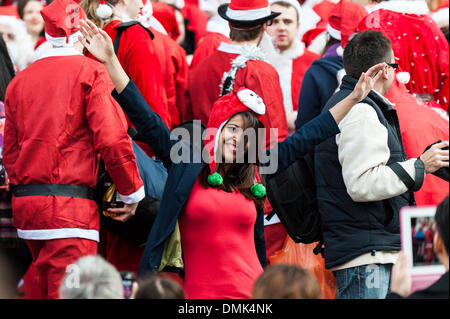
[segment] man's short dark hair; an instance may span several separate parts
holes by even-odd
[[[230,38],[232,41],[241,42],[251,41],[256,39],[261,35],[264,24],[259,25],[257,26],[247,27],[235,26],[230,24]]]
[[[438,206],[436,211],[435,218],[436,223],[439,234],[440,238],[441,237],[447,252],[449,255],[449,196],[447,196]]]
[[[343,63],[346,74],[354,78],[359,78],[363,72],[365,72],[373,66],[381,62],[391,63],[390,59],[391,57],[391,42],[388,38],[384,36],[382,32],[370,30],[368,31],[364,31],[354,36],[348,43],[345,48],[343,56]]]
[[[297,10],[291,3],[283,1],[284,0],[281,0],[271,3],[271,5],[279,5],[286,8],[294,8],[295,12],[296,12],[297,22],[301,21],[300,20],[300,17],[298,12]]]

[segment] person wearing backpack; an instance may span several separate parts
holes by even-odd
[[[176,139],[171,139],[169,129],[147,105],[136,87],[123,70],[115,55],[110,38],[89,21],[84,27],[82,42],[91,53],[104,63],[116,88],[113,94],[140,133],[168,168],[169,174],[158,214],[149,236],[139,271],[139,276],[176,267],[185,269],[184,288],[188,298],[250,298],[254,281],[262,272],[266,262],[263,223],[265,189],[259,181],[258,164],[245,157],[264,148],[263,139],[258,139],[259,144],[245,139],[242,135],[246,128],[262,128],[261,118],[265,111],[265,105],[261,98],[249,89],[244,89],[224,95],[214,104],[208,124],[205,142],[208,158],[203,161],[195,161],[197,149],[192,144]],[[272,158],[277,164],[277,170],[281,171],[312,149],[317,143],[338,133],[337,125],[349,110],[349,106],[363,99],[376,81],[384,64],[378,64],[362,76],[351,95],[277,145],[276,157]],[[174,156],[174,148],[188,151],[187,161]]]
[[[441,149],[449,146],[448,141],[436,144],[418,158],[407,159],[402,141],[397,114],[393,104],[384,97],[393,82],[397,66],[390,42],[380,31],[364,31],[353,37],[345,47],[343,58],[344,66],[347,75],[343,78],[339,91],[332,96],[322,112],[326,112],[352,92],[360,75],[374,65],[384,62],[386,65],[373,89],[363,101],[357,104],[339,124],[340,133],[317,146],[315,150],[315,179],[322,230],[325,246],[325,264],[328,269],[332,270],[338,285],[338,298],[385,298],[388,291],[392,265],[396,262],[401,245],[400,238],[399,213],[401,207],[415,205],[414,194],[422,185],[426,173],[432,173],[443,167],[448,167],[449,152]]]
[[[152,32],[136,22],[143,7],[142,0],[127,1],[123,0],[82,0],[79,5],[85,10],[87,18],[105,31],[115,43],[116,39],[118,50],[117,55],[120,62],[126,72],[132,79],[142,93],[147,103],[161,118],[165,124],[171,127],[171,119],[160,61],[157,55]],[[131,271],[136,273],[144,249],[130,242],[105,229],[102,233],[102,238],[100,248],[101,254],[120,271]],[[147,144],[139,141],[136,137],[136,144],[144,150],[151,158],[154,154]],[[132,126],[129,120],[127,125]]]

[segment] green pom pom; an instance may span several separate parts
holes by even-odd
[[[221,185],[223,183],[223,179],[221,175],[220,174],[216,172],[215,174],[209,175],[207,180],[208,184],[215,187]]]
[[[266,194],[266,189],[264,185],[259,183],[254,185],[250,188],[251,193],[257,198],[263,198]]]

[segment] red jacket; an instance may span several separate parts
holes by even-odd
[[[122,34],[118,54],[118,58],[125,71],[133,80],[139,90],[153,111],[157,113],[169,128],[171,126],[170,115],[167,104],[167,98],[164,88],[164,81],[161,70],[161,65],[155,50],[154,42],[150,40],[149,35],[140,25],[135,25],[126,29]],[[115,28],[123,22],[115,20],[105,26],[104,30],[111,38],[114,42],[117,33]]]
[[[223,34],[215,32],[208,32],[198,43],[194,53],[193,58],[190,65],[190,69],[192,69],[209,56],[216,51],[222,42],[228,43],[232,41]]]
[[[136,202],[143,198],[143,185],[136,163],[130,139],[127,134],[127,123],[122,111],[110,94],[110,81],[104,67],[100,64],[79,54],[73,49],[60,48],[48,50],[48,56],[37,61],[18,74],[9,85],[5,101],[6,115],[4,149],[4,164],[12,184],[62,184],[81,185],[95,188],[97,180],[98,161],[101,154],[109,173],[116,184],[119,193],[128,197],[124,200],[129,203]],[[99,216],[96,203],[91,200],[79,198],[52,196],[29,196],[27,197],[13,197],[14,223],[20,237],[27,239],[47,239],[79,237],[98,241]]]
[[[161,69],[164,80],[165,88],[167,99],[168,109],[170,113],[172,129],[181,123],[181,111],[184,107],[185,101],[185,93],[187,85],[188,73],[188,66],[184,49],[168,36],[161,33],[150,27],[150,31],[154,34],[155,37],[153,42],[155,47],[155,52],[161,64]]]

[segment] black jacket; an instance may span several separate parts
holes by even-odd
[[[315,148],[315,171],[317,195],[322,226],[322,230],[325,243],[325,262],[328,269],[338,266],[371,251],[374,255],[378,251],[395,251],[401,248],[400,237],[399,210],[413,202],[408,193],[384,200],[368,202],[355,202],[349,195],[342,174],[342,168],[339,161],[336,140],[333,136]],[[388,134],[388,145],[391,154],[387,164],[402,162],[407,159],[402,142],[396,111],[375,92],[371,92],[362,102],[371,105],[377,113],[379,121],[386,127]],[[357,80],[348,76],[344,76],[340,90],[328,102],[323,111],[326,111],[349,95],[355,87]]]

